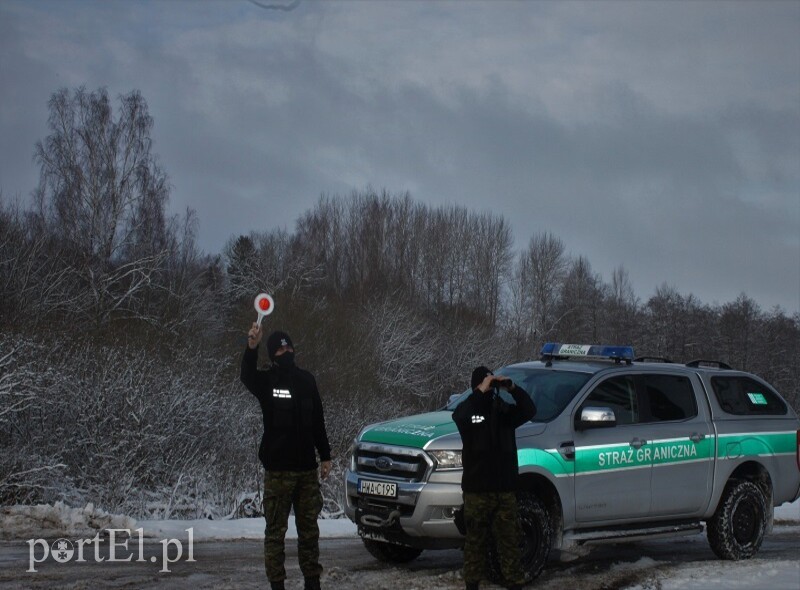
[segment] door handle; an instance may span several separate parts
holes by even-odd
[[[565,459],[571,460],[575,460],[575,450],[574,441],[567,441],[560,444],[559,452],[563,455]]]
[[[636,437],[630,442],[630,446],[638,450],[639,449],[646,444],[647,444],[647,441]]]
[[[705,438],[705,435],[700,433],[693,433],[689,438],[692,442],[697,443],[698,443]]]

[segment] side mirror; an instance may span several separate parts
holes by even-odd
[[[578,431],[587,429],[612,427],[616,426],[616,418],[614,412],[610,408],[604,407],[585,407],[581,409],[580,419],[576,426]]]
[[[462,393],[454,393],[449,396],[449,397],[447,401],[448,406],[454,401],[462,395]]]

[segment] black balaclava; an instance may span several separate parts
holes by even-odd
[[[294,365],[294,353],[289,351],[284,352],[281,356],[275,356],[276,351],[283,346],[288,346],[293,348],[293,344],[291,339],[287,333],[282,331],[273,331],[267,339],[267,350],[270,360],[282,368],[288,368]]]

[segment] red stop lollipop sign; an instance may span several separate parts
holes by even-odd
[[[258,314],[258,325],[260,325],[264,317],[271,314],[274,310],[274,300],[269,294],[261,293],[255,298],[254,305],[255,309]]]

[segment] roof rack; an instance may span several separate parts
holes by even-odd
[[[724,370],[734,370],[731,366],[726,363],[715,360],[698,359],[687,362],[686,365],[687,367],[696,368],[716,368]]]
[[[542,348],[541,353],[541,360],[546,362],[549,367],[554,359],[569,359],[571,358],[612,360],[617,363],[624,361],[628,364],[631,364],[634,354],[633,348],[629,346],[587,345],[566,344],[554,343],[545,343]]]
[[[666,357],[652,356],[639,356],[634,359],[634,362],[651,362],[670,363],[675,362]]]

